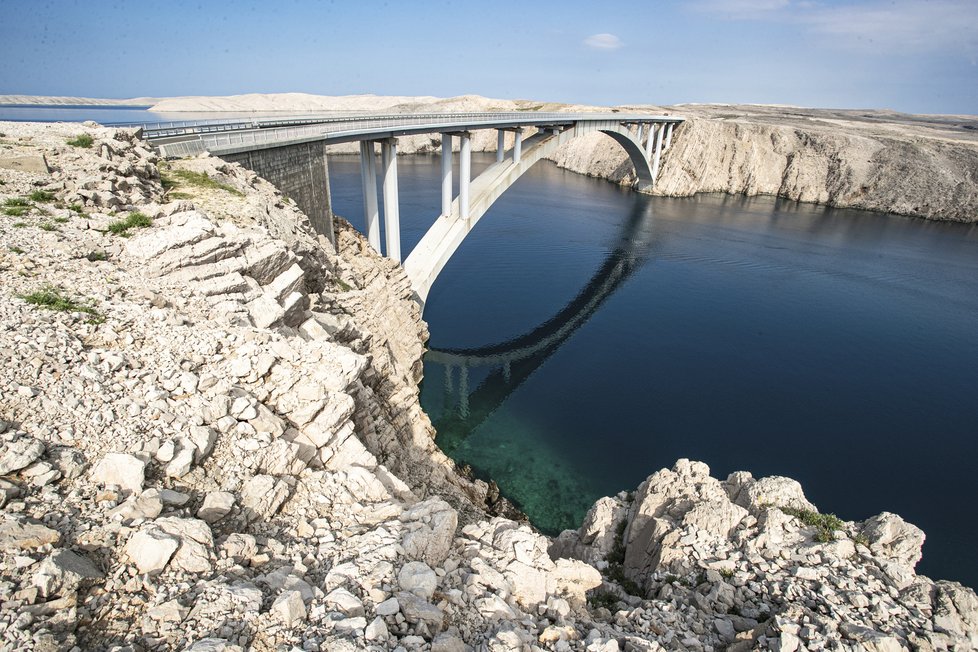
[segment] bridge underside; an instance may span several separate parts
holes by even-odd
[[[637,178],[636,189],[640,191],[650,191],[653,185],[663,144],[663,133],[667,128],[666,124],[648,135],[648,141],[644,146],[641,140],[643,129],[639,129],[637,134],[627,125],[615,120],[580,122],[568,127],[541,131],[522,142],[520,153],[511,152],[507,157],[497,161],[471,182],[467,193],[461,192],[442,213],[404,262],[404,267],[410,279],[418,301],[423,305],[437,276],[465,238],[497,199],[537,162],[554,154],[558,148],[575,138],[594,133],[602,133],[608,135],[621,145],[628,155],[635,169]],[[464,185],[465,163],[463,159],[462,172]],[[467,156],[463,140],[462,157]],[[671,136],[671,124],[667,136]]]

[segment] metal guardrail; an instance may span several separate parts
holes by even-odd
[[[369,114],[364,113],[323,116],[222,121],[197,121],[143,125],[143,137],[156,146],[165,157],[193,156],[208,151],[217,153],[231,149],[292,143],[297,141],[354,139],[358,136],[378,135],[392,131],[442,131],[453,128],[486,129],[516,126],[545,126],[587,121],[609,121],[639,123],[664,122],[683,122],[682,118],[674,116],[658,116],[642,114],[597,113],[478,112],[474,113]]]

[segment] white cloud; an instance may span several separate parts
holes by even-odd
[[[600,33],[589,36],[583,41],[584,45],[593,49],[606,50],[612,50],[621,48],[624,44],[616,35],[607,33]]]

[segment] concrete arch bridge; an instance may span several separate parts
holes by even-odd
[[[528,169],[572,139],[599,132],[613,138],[628,154],[637,175],[636,190],[648,192],[653,188],[663,152],[669,148],[674,128],[684,119],[667,115],[580,113],[496,112],[492,113],[372,114],[347,114],[225,121],[169,123],[143,126],[144,136],[166,157],[194,155],[206,151],[230,161],[239,162],[277,185],[305,211],[319,232],[333,237],[325,146],[359,141],[366,230],[369,242],[379,253],[382,249],[376,166],[376,144],[380,143],[384,216],[384,253],[401,262],[397,165],[397,137],[437,132],[442,138],[441,211],[425,235],[403,263],[418,301],[423,305],[435,280],[449,259],[498,197],[514,184]],[[497,160],[473,180],[471,176],[471,131],[493,128],[498,131]],[[459,193],[453,197],[453,139],[459,138]],[[514,133],[513,148],[505,151],[506,133]]]

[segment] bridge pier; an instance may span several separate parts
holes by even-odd
[[[515,139],[513,151],[513,164],[516,165],[520,164],[522,149],[522,128],[516,128],[515,131]]]
[[[381,140],[382,162],[384,172],[383,185],[384,213],[384,224],[386,240],[386,256],[398,262],[401,262],[399,218],[399,205],[397,171],[397,141],[393,138]]]
[[[446,218],[450,216],[452,203],[452,170],[453,156],[452,152],[453,142],[453,136],[443,132],[442,137],[441,170],[442,190],[442,204],[441,215]]]
[[[364,203],[364,213],[368,242],[379,254],[381,251],[380,232],[376,169],[374,146],[374,141],[360,141],[360,152],[361,175]]]
[[[645,123],[639,123],[637,133],[637,140],[640,144],[644,136],[645,127]]]
[[[660,164],[663,141],[663,132],[665,129],[665,125],[663,125],[656,131],[655,144],[655,149],[654,158],[652,164],[652,170],[653,188],[657,176]]]
[[[459,215],[461,219],[465,220],[469,219],[470,203],[471,163],[471,134],[463,131],[460,135],[460,169],[459,192]]]
[[[650,126],[648,139],[645,145],[644,153],[647,160],[651,160],[653,147],[654,145],[654,140],[658,131],[658,127],[654,124]]]
[[[498,163],[504,161],[505,151],[505,130],[499,129],[497,132],[497,143],[496,162]]]
[[[673,129],[673,123],[668,123],[666,126],[666,133],[665,138],[664,151],[668,150],[671,144],[672,135]]]

